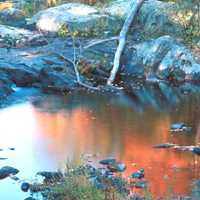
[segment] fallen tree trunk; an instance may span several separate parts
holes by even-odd
[[[107,82],[108,85],[112,85],[113,81],[114,83],[115,78],[120,66],[120,59],[124,49],[126,42],[126,37],[129,29],[138,12],[145,1],[146,0],[133,0],[132,6],[128,15],[127,16],[123,26],[120,32],[119,39],[119,44],[115,54],[113,67],[111,71],[110,76]]]

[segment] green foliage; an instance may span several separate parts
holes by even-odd
[[[198,0],[176,0],[177,6],[180,11],[181,11],[182,15],[180,19],[182,19],[183,23],[182,24],[184,27],[183,37],[186,42],[191,43],[196,37],[200,36],[200,1]]]
[[[64,182],[52,184],[51,188],[42,195],[49,200],[65,200],[63,199],[70,200],[127,200],[127,198],[123,198],[123,196],[116,191],[111,185],[108,190],[104,190],[98,189],[91,184],[88,179],[88,173],[87,169],[83,166],[78,167],[73,169],[69,166],[67,169],[66,176]]]

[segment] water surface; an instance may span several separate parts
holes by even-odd
[[[80,156],[83,154],[94,154],[98,155],[98,159],[113,156],[126,163],[128,167],[125,175],[129,175],[137,169],[144,168],[146,174],[145,178],[149,181],[151,190],[154,195],[160,196],[170,192],[180,195],[186,195],[190,192],[192,182],[199,178],[199,164],[198,157],[189,152],[179,152],[171,150],[160,150],[152,148],[153,145],[168,142],[173,142],[182,145],[191,145],[198,144],[200,140],[200,132],[199,95],[193,95],[177,96],[163,100],[162,95],[149,95],[143,91],[138,91],[131,98],[123,94],[119,95],[105,95],[86,93],[71,94],[64,97],[51,95],[39,96],[35,96],[28,100],[16,103],[0,110],[0,148],[5,149],[0,153],[0,157],[7,157],[7,160],[0,160],[0,166],[9,165],[17,168],[21,171],[18,175],[20,179],[31,179],[35,177],[36,172],[43,170],[54,170],[63,168],[66,162],[80,163]],[[24,200],[27,194],[20,192],[20,184],[8,178],[0,181],[0,199],[7,200]],[[172,122],[182,121],[193,127],[192,133],[182,134],[171,134],[169,129]],[[9,150],[10,146],[16,149],[13,151]]]

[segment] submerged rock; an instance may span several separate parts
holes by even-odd
[[[140,179],[144,178],[144,169],[141,169],[137,171],[132,174],[131,177],[132,178]]]
[[[163,144],[159,144],[152,147],[154,148],[171,148],[175,146],[175,144],[169,143],[165,143]]]
[[[124,163],[118,162],[114,162],[116,163],[112,163],[107,166],[110,171],[113,172],[124,172],[126,169],[126,165]]]
[[[173,123],[170,128],[170,131],[173,132],[179,132],[183,131],[188,132],[192,130],[192,127],[187,126],[186,124],[182,122],[177,122],[179,123]]]
[[[116,159],[114,158],[107,158],[109,159],[105,159],[98,162],[103,165],[108,165],[116,163]]]
[[[20,171],[17,169],[9,166],[5,166],[1,168],[0,169],[0,180],[6,178],[11,175],[15,175]]]
[[[135,183],[134,187],[136,188],[143,189],[147,186],[147,182],[145,181],[139,181]]]
[[[194,147],[192,151],[194,153],[197,155],[200,155],[200,147]]]

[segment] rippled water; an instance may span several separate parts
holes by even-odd
[[[78,94],[71,94],[65,97],[49,95],[32,97],[30,101],[25,101],[12,105],[0,110],[0,147],[5,150],[0,153],[0,157],[7,157],[7,160],[0,160],[0,166],[9,165],[18,168],[21,172],[17,175],[21,179],[32,179],[37,171],[44,170],[55,170],[63,167],[68,161],[80,164],[80,154],[95,154],[99,155],[99,159],[114,155],[128,166],[125,176],[140,168],[144,168],[146,173],[146,178],[150,183],[151,191],[156,195],[163,195],[171,191],[177,194],[184,195],[190,193],[192,181],[200,178],[198,157],[189,152],[178,152],[171,150],[160,150],[152,148],[153,145],[168,142],[173,142],[182,145],[189,145],[198,144],[200,140],[200,128],[199,99],[198,95],[172,96],[163,100],[161,95],[153,96],[143,91],[139,91],[130,97],[122,94],[118,96],[80,93]],[[0,199],[5,200],[22,200],[29,195],[20,192],[20,184],[8,178],[0,181]],[[172,122],[182,121],[193,127],[192,133],[182,134],[170,134],[169,129]],[[10,146],[16,149],[13,151],[9,150]],[[160,90],[155,93],[159,94]]]

